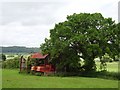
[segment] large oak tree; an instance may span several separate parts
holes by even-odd
[[[52,64],[56,65],[57,71],[63,71],[70,72],[79,71],[81,67],[83,70],[88,71],[95,70],[96,68],[94,58],[103,56],[106,52],[107,53],[113,57],[116,55],[118,55],[119,50],[119,40],[120,38],[118,34],[120,33],[120,29],[117,28],[120,26],[120,24],[115,24],[115,22],[110,18],[105,18],[99,13],[92,13],[94,14],[86,13],[81,13],[79,14],[75,14],[68,16],[67,15],[67,20],[58,24],[55,25],[54,29],[51,29],[50,32],[50,39],[45,39],[45,44],[44,42],[41,46],[41,49],[44,54],[47,53],[51,54],[50,55],[50,59]],[[82,67],[80,64],[80,57],[84,59],[85,61],[85,63]]]

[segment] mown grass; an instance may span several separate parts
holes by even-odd
[[[0,64],[0,90],[2,89],[2,74],[1,63]]]
[[[95,78],[79,77],[52,77],[48,76],[50,77],[44,76],[37,76],[26,74],[18,74],[19,70],[15,70],[3,69],[2,72],[3,77],[2,78],[2,88],[118,88],[118,81],[116,80],[111,80],[103,79]]]

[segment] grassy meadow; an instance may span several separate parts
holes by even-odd
[[[111,80],[96,78],[80,77],[53,77],[41,76],[37,76],[26,74],[18,74],[19,70],[15,69],[16,70],[3,69],[2,72],[2,88],[118,88],[118,81],[116,80]]]
[[[118,81],[116,80],[111,80],[98,78],[82,77],[64,77],[50,76],[46,77],[48,76],[37,76],[29,74],[19,74],[19,69],[3,69],[2,72],[2,83],[0,83],[0,87],[2,84],[2,88],[118,88]],[[107,71],[112,72],[118,72],[118,62],[111,62],[113,63],[107,62]],[[97,61],[96,63],[97,67],[97,71],[99,71],[100,62]],[[8,55],[8,59],[12,56],[12,55]],[[27,55],[26,56],[27,58]]]

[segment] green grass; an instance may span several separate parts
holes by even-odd
[[[116,80],[111,80],[103,79],[93,78],[77,77],[53,77],[41,76],[37,76],[25,74],[18,74],[19,70],[13,70],[6,69],[2,70],[3,77],[2,78],[2,87],[5,88],[118,88],[118,81]]]
[[[2,69],[0,67],[0,90],[2,90]],[[0,65],[1,67],[1,62]]]

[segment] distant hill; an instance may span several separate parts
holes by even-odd
[[[29,53],[40,52],[40,49],[35,47],[36,48],[31,48],[18,46],[12,46],[8,47],[1,47],[0,48],[2,48],[2,53]]]

